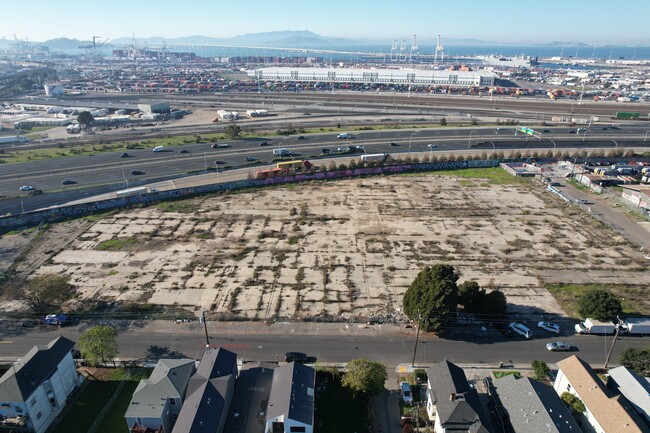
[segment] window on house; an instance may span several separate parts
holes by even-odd
[[[31,401],[30,404],[31,406],[35,406],[37,402],[37,400],[35,396]]]
[[[42,412],[38,412],[36,416],[36,419],[39,420],[42,418]]]
[[[290,432],[293,433],[302,433],[306,432],[306,430],[304,426],[291,426],[290,428]]]
[[[567,392],[571,392],[571,386],[569,383],[567,386]]]
[[[15,407],[14,408],[15,412],[20,414],[23,413],[22,407],[18,406],[17,406]]]
[[[175,421],[178,417],[178,414],[173,414],[173,418]]]
[[[170,399],[170,404],[171,406],[175,406],[176,404],[176,402],[175,398],[171,398],[173,399]]]

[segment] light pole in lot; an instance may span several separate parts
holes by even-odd
[[[473,134],[477,131],[471,131],[469,135],[468,148],[471,148],[471,142],[472,134]]]
[[[409,152],[411,151],[412,137],[418,133],[416,132],[412,133],[411,132],[409,139]]]

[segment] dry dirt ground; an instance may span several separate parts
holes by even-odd
[[[50,231],[41,236],[49,247],[47,258],[34,272],[59,272],[68,274],[79,289],[81,301],[118,301],[138,304],[147,303],[184,307],[198,314],[205,309],[224,318],[272,319],[341,318],[363,317],[400,310],[403,294],[423,266],[438,263],[452,264],[460,271],[461,281],[472,279],[483,285],[491,282],[506,294],[510,311],[563,314],[558,304],[543,287],[547,283],[616,283],[626,280],[641,284],[650,283],[643,256],[611,231],[577,208],[564,204],[533,181],[501,185],[480,179],[462,179],[454,176],[420,175],[385,177],[288,186],[250,192],[202,197],[140,209],[127,210],[93,221],[72,223],[66,242],[48,242]],[[22,262],[17,263],[16,272],[26,271]],[[23,262],[34,264],[28,256]]]

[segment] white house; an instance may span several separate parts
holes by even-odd
[[[44,346],[35,346],[20,360],[13,365],[0,379],[0,416],[5,417],[4,426],[15,425],[17,431],[30,431],[36,433],[44,433],[66,405],[67,399],[83,381],[83,377],[77,372],[72,355],[72,350],[75,343],[67,338],[61,336]]]
[[[646,433],[650,432],[624,398],[611,392],[587,363],[574,355],[557,363],[558,371],[554,385],[555,391],[561,396],[564,392],[568,392],[578,397],[584,404],[585,410],[582,414],[578,414],[578,418],[582,423],[581,427],[584,433]]]
[[[265,433],[314,433],[314,423],[315,373],[314,368],[293,362],[279,367],[274,371],[271,390],[269,397],[266,419]]]

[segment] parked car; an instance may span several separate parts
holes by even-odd
[[[140,170],[132,170],[131,173],[133,175],[143,175],[146,173]]]
[[[62,184],[65,185],[69,185],[76,184],[77,182],[73,180],[67,179],[66,179],[62,181]]]
[[[522,323],[514,322],[509,324],[509,328],[514,332],[528,339],[532,338],[532,331],[524,325]]]
[[[400,385],[400,390],[402,395],[402,399],[404,403],[408,403],[409,404],[413,402],[413,399],[410,386],[409,383],[405,382],[401,382]]]
[[[249,161],[257,161],[257,158],[250,156],[248,156],[244,158],[246,159],[244,160]]]
[[[126,158],[130,156],[127,152],[124,152],[120,154],[121,159],[122,158]]]
[[[561,333],[560,332],[560,326],[556,324],[553,323],[540,321],[537,325],[539,327],[538,328],[557,334]]]
[[[560,341],[555,341],[557,342],[553,342],[546,344],[546,346],[547,350],[552,351],[569,351],[571,350],[571,346],[567,343]]]
[[[22,186],[18,189],[21,191],[30,191],[34,190],[34,187],[29,185],[24,185],[26,186]]]
[[[303,363],[307,361],[307,356],[305,353],[299,352],[288,352],[286,353],[285,354],[285,362],[294,362]]]

